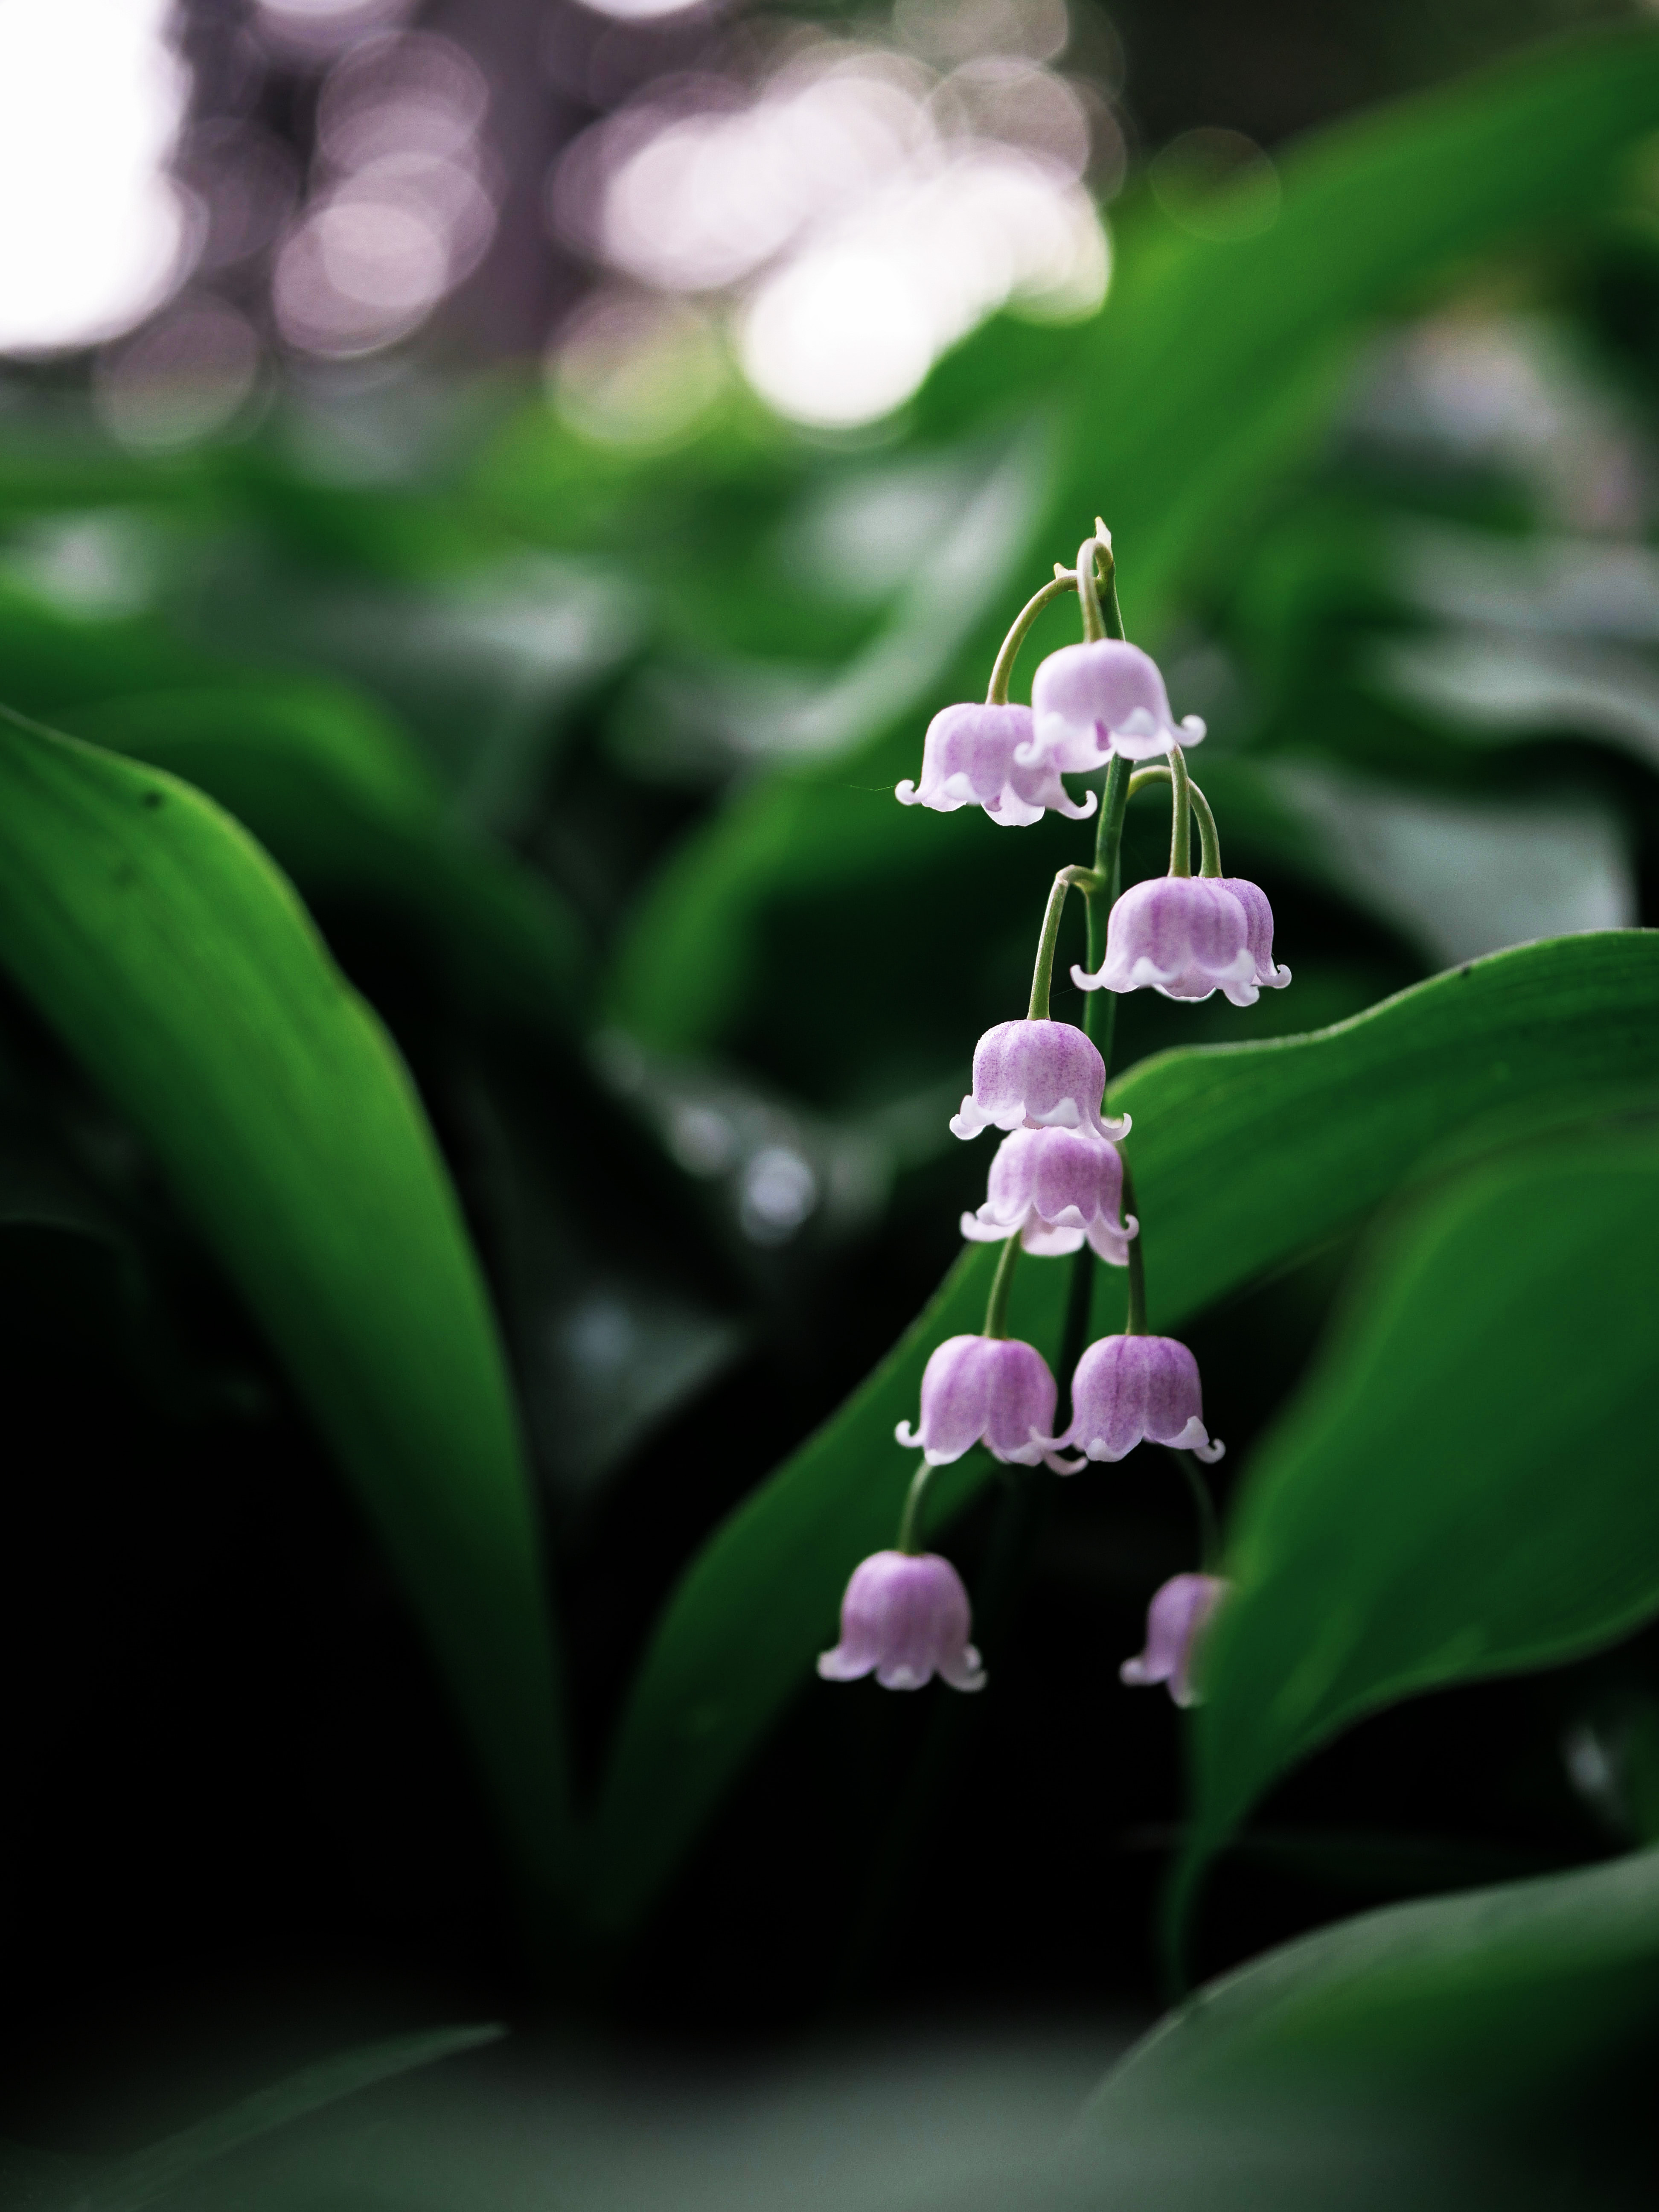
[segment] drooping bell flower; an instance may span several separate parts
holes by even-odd
[[[953,1133],[966,1140],[993,1126],[1007,1132],[1024,1127],[1058,1127],[1087,1130],[1102,1138],[1118,1140],[1128,1132],[1130,1119],[1111,1120],[1102,1117],[1106,1070],[1098,1050],[1079,1028],[1060,1021],[1021,1019],[1001,1023],[982,1036],[973,1055],[972,1090],[949,1125]]]
[[[1072,977],[1079,988],[1126,992],[1149,987],[1172,999],[1202,1000],[1218,988],[1237,1006],[1255,1004],[1261,987],[1282,988],[1292,980],[1288,967],[1276,966],[1272,957],[1273,921],[1270,905],[1261,888],[1241,878],[1164,876],[1144,880],[1122,895],[1109,911],[1105,955],[1101,969],[1091,975],[1074,965]]]
[[[1045,1439],[1054,1420],[1058,1390],[1048,1364],[1033,1346],[1018,1340],[963,1334],[946,1340],[931,1355],[922,1377],[919,1426],[901,1421],[895,1432],[898,1442],[908,1448],[921,1447],[930,1465],[949,1464],[981,1441],[994,1458],[1006,1463],[1059,1465]]]
[[[1200,1375],[1193,1352],[1176,1340],[1152,1335],[1112,1335],[1096,1341],[1080,1357],[1072,1382],[1073,1418],[1063,1436],[1040,1440],[1052,1450],[1076,1450],[1091,1461],[1120,1461],[1144,1439],[1191,1451],[1206,1462],[1219,1459],[1224,1449],[1220,1441],[1212,1442],[1203,1424]],[[1060,1470],[1074,1473],[1080,1460]]]
[[[1154,1594],[1148,1608],[1145,1648],[1141,1653],[1122,1663],[1119,1678],[1129,1686],[1167,1685],[1170,1695],[1177,1706],[1188,1707],[1198,1699],[1193,1680],[1195,1648],[1228,1585],[1223,1578],[1202,1573],[1184,1573],[1170,1579]]]
[[[962,1234],[972,1241],[996,1242],[1018,1232],[1025,1251],[1048,1257],[1072,1254],[1086,1242],[1103,1261],[1125,1266],[1137,1224],[1121,1216],[1122,1163],[1115,1146],[1090,1132],[1052,1127],[1016,1130],[1003,1140],[990,1166],[987,1200],[976,1212],[962,1216]]]
[[[868,1557],[854,1571],[842,1602],[840,1643],[817,1658],[817,1674],[825,1680],[849,1682],[874,1672],[878,1685],[890,1690],[919,1690],[936,1673],[953,1689],[970,1692],[984,1687],[986,1677],[978,1652],[969,1640],[971,1621],[969,1597],[956,1569],[942,1556],[886,1550]]]
[[[1023,706],[963,703],[947,707],[934,716],[926,734],[921,785],[907,780],[896,785],[896,796],[902,803],[949,812],[971,804],[981,806],[992,820],[1007,827],[1035,823],[1049,809],[1079,820],[1092,815],[1098,800],[1091,791],[1082,803],[1073,799],[1061,781],[1058,766],[1035,746],[1032,710]]]
[[[1037,750],[1060,771],[1081,774],[1101,766],[1113,752],[1136,762],[1163,756],[1173,746],[1190,747],[1205,738],[1205,723],[1195,715],[1175,721],[1161,672],[1143,650],[1121,640],[1102,640],[1061,647],[1040,664],[1033,682],[1032,702]]]

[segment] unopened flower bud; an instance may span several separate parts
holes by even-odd
[[[1191,1351],[1176,1340],[1152,1335],[1112,1335],[1096,1341],[1080,1357],[1072,1382],[1073,1418],[1064,1435],[1041,1440],[1053,1450],[1074,1449],[1091,1461],[1120,1461],[1144,1440],[1192,1451],[1200,1459],[1211,1462],[1221,1457],[1224,1446],[1210,1439],[1203,1423],[1200,1374]]]
[[[1037,749],[1061,771],[1079,774],[1100,766],[1115,752],[1132,761],[1143,761],[1200,742],[1206,734],[1204,722],[1194,715],[1175,722],[1160,671],[1145,651],[1123,641],[1103,640],[1061,647],[1040,664],[1033,682],[1033,708]]]
[[[874,1672],[879,1686],[892,1690],[919,1690],[936,1672],[951,1687],[968,1692],[982,1688],[987,1679],[977,1651],[969,1640],[971,1621],[969,1597],[956,1569],[942,1556],[886,1550],[868,1557],[854,1571],[842,1603],[840,1643],[817,1658],[817,1673],[827,1680],[852,1681]]]
[[[1058,766],[1035,746],[1032,710],[1023,706],[962,703],[948,707],[934,716],[926,734],[921,786],[908,780],[897,784],[895,794],[902,803],[950,812],[967,805],[981,805],[991,819],[1006,826],[1034,824],[1049,809],[1079,820],[1091,816],[1098,801],[1092,792],[1081,802],[1073,800],[1062,784]]]
[[[1003,1140],[990,1166],[987,1199],[975,1213],[962,1216],[962,1234],[972,1241],[1001,1241],[1018,1232],[1027,1252],[1050,1256],[1074,1253],[1086,1241],[1100,1259],[1115,1266],[1127,1264],[1128,1241],[1137,1231],[1134,1220],[1121,1221],[1122,1163],[1115,1146],[1090,1132],[1057,1127],[1016,1130]]]
[[[1228,1586],[1223,1578],[1202,1573],[1184,1573],[1168,1580],[1154,1595],[1148,1608],[1145,1650],[1124,1662],[1120,1670],[1121,1680],[1128,1686],[1168,1685],[1169,1694],[1178,1706],[1188,1707],[1198,1699],[1193,1680],[1195,1650],[1204,1631]]]
[[[1079,1028],[1060,1021],[1024,1019],[1001,1023],[982,1036],[974,1053],[971,1090],[950,1124],[952,1133],[966,1140],[991,1126],[1010,1132],[1018,1128],[1056,1127],[1087,1130],[1102,1138],[1121,1139],[1131,1126],[1127,1116],[1117,1121],[1102,1117],[1106,1070],[1098,1050]]]
[[[1261,987],[1283,988],[1291,980],[1288,968],[1275,965],[1272,957],[1273,920],[1270,905],[1260,888],[1242,879],[1165,876],[1140,882],[1116,900],[1109,917],[1105,957],[1100,970],[1092,976],[1074,965],[1072,977],[1079,988],[1126,992],[1149,987],[1173,999],[1202,1000],[1218,988],[1237,1006],[1255,1004]]]
[[[895,1432],[898,1442],[908,1448],[921,1447],[928,1463],[939,1466],[958,1459],[976,1443],[983,1443],[993,1456],[1004,1462],[1034,1466],[1044,1461],[1056,1464],[1044,1439],[1053,1423],[1058,1390],[1048,1364],[1032,1346],[1018,1340],[963,1334],[946,1340],[931,1355],[922,1377],[919,1426],[901,1421]]]

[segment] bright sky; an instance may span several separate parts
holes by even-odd
[[[164,40],[173,0],[0,0],[0,352],[48,351],[97,341],[132,325],[165,295],[179,266],[187,238],[186,208],[163,169],[185,105],[187,74]]]

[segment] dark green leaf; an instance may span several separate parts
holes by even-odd
[[[200,2169],[282,2127],[385,2081],[494,2041],[505,2032],[494,2025],[427,2030],[339,2054],[307,2067],[218,2113],[133,2154],[90,2168],[76,2164],[76,2185],[49,2195],[43,2186],[35,2199],[43,2210],[62,2205],[64,2212],[134,2212],[164,2197]]]
[[[550,886],[506,854],[458,830],[433,780],[387,718],[344,690],[324,682],[270,681],[260,684],[155,692],[99,702],[64,719],[76,733],[185,777],[238,817],[310,897],[344,896],[385,906],[425,939],[468,1001],[541,1025],[569,1012],[585,959],[579,926]]]
[[[1559,1661],[1612,1639],[1659,1608],[1659,1474],[1650,1424],[1654,1314],[1659,1311],[1659,1141],[1645,1137],[1556,1143],[1485,1165],[1431,1194],[1387,1242],[1321,1366],[1254,1457],[1235,1517],[1226,1569],[1237,1585],[1206,1657],[1211,1694],[1199,1717],[1196,1856],[1214,1845],[1277,1774],[1361,1713],[1436,1684]]]
[[[449,1182],[403,1066],[374,1017],[333,968],[292,890],[243,831],[192,788],[161,774],[0,714],[0,961],[155,1152],[180,1198],[268,1333],[353,1482],[422,1619],[491,1783],[527,1883],[545,1895],[562,1882],[568,1832],[557,1686],[533,1514],[499,1342]]]

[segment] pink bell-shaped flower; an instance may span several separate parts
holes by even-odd
[[[931,1355],[921,1379],[920,1426],[901,1422],[895,1431],[898,1442],[908,1448],[921,1447],[930,1465],[949,1464],[981,1441],[994,1458],[1006,1463],[1058,1465],[1044,1439],[1053,1423],[1058,1390],[1048,1364],[1034,1346],[1018,1340],[963,1334],[946,1340]]]
[[[1102,1117],[1106,1070],[1098,1050],[1079,1028],[1060,1021],[1025,1019],[1000,1023],[981,1038],[973,1056],[972,1090],[949,1125],[953,1133],[966,1140],[991,1126],[1008,1132],[1019,1128],[1055,1127],[1087,1130],[1102,1138],[1121,1139],[1131,1125],[1127,1115],[1118,1121]]]
[[[1040,664],[1034,678],[1032,696],[1036,749],[1060,771],[1080,774],[1099,767],[1114,753],[1140,762],[1200,742],[1206,734],[1204,721],[1193,715],[1175,722],[1160,671],[1145,651],[1123,641],[1103,640],[1061,647]]]
[[[868,1557],[854,1571],[842,1602],[840,1642],[817,1659],[817,1674],[827,1680],[852,1681],[874,1672],[879,1686],[892,1690],[919,1690],[936,1672],[951,1688],[969,1692],[983,1688],[986,1678],[978,1652],[969,1640],[971,1621],[969,1596],[955,1568],[941,1556],[886,1550]]]
[[[1091,1461],[1120,1461],[1144,1439],[1192,1451],[1200,1459],[1211,1462],[1221,1457],[1224,1446],[1210,1439],[1202,1420],[1200,1379],[1192,1352],[1176,1340],[1152,1335],[1112,1335],[1096,1341],[1080,1357],[1072,1381],[1073,1419],[1063,1436],[1040,1439],[1050,1449],[1077,1449]],[[1061,1471],[1075,1472],[1079,1461]]]
[[[1170,1695],[1177,1706],[1188,1707],[1198,1699],[1193,1680],[1195,1647],[1228,1586],[1223,1578],[1202,1573],[1183,1573],[1165,1583],[1154,1595],[1148,1608],[1145,1650],[1122,1664],[1119,1678],[1129,1686],[1167,1685]]]
[[[934,716],[926,734],[921,786],[908,780],[898,784],[895,794],[902,803],[950,812],[967,805],[980,805],[994,822],[1008,826],[1031,825],[1050,809],[1078,820],[1090,817],[1098,803],[1093,792],[1081,803],[1073,800],[1062,784],[1057,765],[1035,747],[1032,712],[1024,706],[963,703],[947,707]]]
[[[1016,1130],[1003,1140],[990,1166],[987,1199],[975,1213],[962,1216],[962,1234],[971,1241],[1000,1242],[1018,1232],[1026,1251],[1040,1255],[1063,1255],[1077,1251],[1086,1240],[1099,1258],[1112,1265],[1127,1265],[1128,1241],[1137,1232],[1134,1220],[1121,1221],[1122,1163],[1115,1146],[1089,1132],[1052,1127]]]
[[[1291,981],[1289,968],[1276,966],[1272,957],[1273,921],[1270,905],[1260,888],[1242,879],[1166,876],[1146,879],[1119,897],[1109,913],[1104,961],[1093,976],[1074,965],[1071,975],[1079,988],[1127,992],[1150,986],[1170,998],[1201,1000],[1219,988],[1235,1006],[1255,1004],[1261,987],[1282,988]]]

